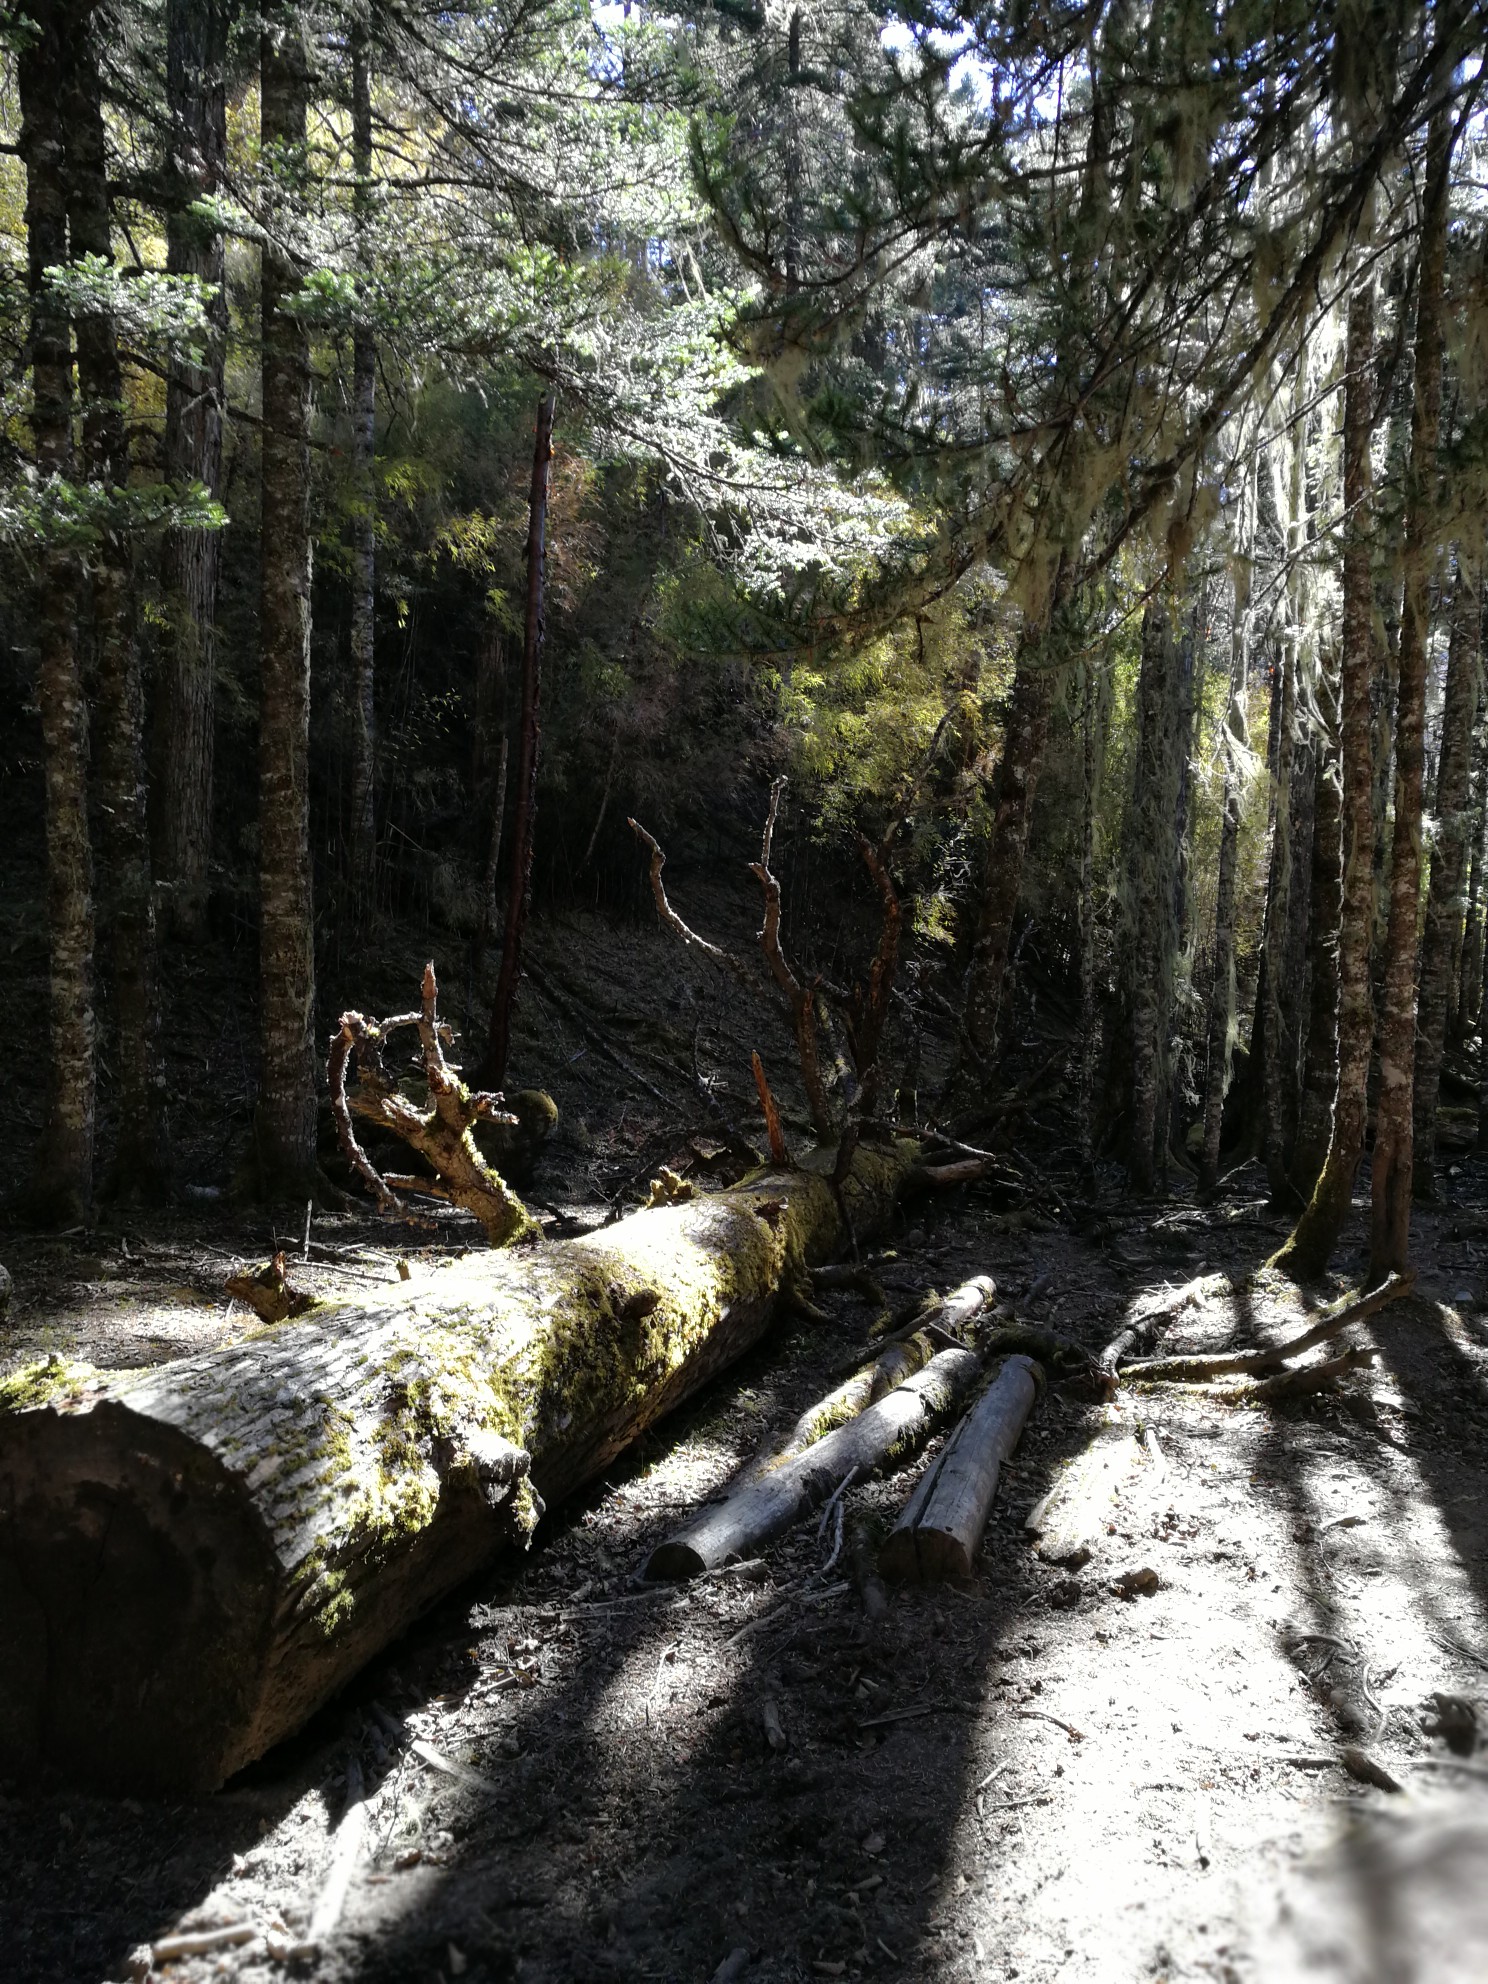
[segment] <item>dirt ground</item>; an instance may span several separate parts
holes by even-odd
[[[1354,1331],[1380,1355],[1334,1393],[1270,1409],[1225,1402],[1221,1388],[1128,1391],[1109,1404],[1051,1387],[1004,1473],[977,1575],[967,1586],[896,1590],[887,1619],[869,1626],[832,1521],[800,1527],[757,1562],[681,1587],[638,1583],[646,1553],[828,1385],[875,1320],[873,1302],[824,1293],[828,1324],[784,1320],[752,1357],[644,1440],[584,1499],[547,1519],[529,1556],[501,1562],[430,1615],[302,1733],[210,1798],[174,1804],[95,1800],[12,1783],[0,1799],[0,1947],[16,1980],[113,1980],[148,1974],[142,1944],[236,1923],[244,1940],[156,1966],[171,1980],[557,1980],[1067,1979],[1463,1979],[1488,1976],[1488,1772],[1448,1749],[1439,1694],[1473,1703],[1488,1683],[1488,1270],[1479,1233],[1488,1169],[1464,1157],[1446,1181],[1452,1202],[1416,1220],[1417,1290]],[[1080,1200],[1053,1113],[1015,1140],[1040,1156],[1021,1198],[973,1186],[909,1215],[868,1258],[891,1306],[986,1271],[998,1281],[1000,1312],[1100,1347],[1132,1316],[1193,1284],[1164,1349],[1272,1342],[1357,1277],[1357,1232],[1332,1283],[1306,1297],[1256,1271],[1284,1232],[1250,1169],[1215,1207]],[[362,1215],[315,1216],[309,1243],[219,1200],[54,1241],[12,1233],[0,1245],[17,1285],[0,1370],[53,1349],[116,1364],[178,1355],[243,1327],[221,1290],[232,1265],[288,1241],[295,1272],[319,1288],[394,1278],[396,1256],[470,1244],[465,1233],[399,1234]],[[746,1111],[722,1008],[699,1034],[695,987],[659,938],[603,996],[560,985],[527,1052],[565,1113],[528,1196],[560,1230],[634,1202],[656,1163],[704,1152],[717,1109]],[[1087,1563],[1045,1563],[1024,1520],[1059,1469],[1100,1439],[1121,1455],[1120,1483]],[[847,1519],[881,1531],[901,1508],[919,1466],[847,1491]],[[338,1862],[350,1879],[337,1931],[287,1966],[268,1952],[304,1939]],[[1340,1759],[1353,1744],[1404,1789],[1359,1782]],[[1133,1569],[1156,1573],[1156,1590],[1128,1599],[1115,1582]],[[696,1090],[727,1067],[710,1116]],[[767,1740],[765,1704],[773,1704],[785,1747]],[[622,1052],[630,1077],[594,1044],[600,1035]]]

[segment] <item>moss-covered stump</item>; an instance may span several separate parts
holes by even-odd
[[[471,1255],[378,1301],[329,1305],[224,1349],[138,1372],[114,1373],[54,1362],[0,1383],[0,1776],[47,1771],[99,1789],[157,1792],[210,1789],[294,1729],[428,1605],[533,1526],[539,1512],[603,1469],[638,1434],[759,1339],[782,1288],[844,1241],[843,1210],[860,1233],[885,1216],[917,1152],[904,1144],[891,1151],[860,1147],[839,1193],[830,1182],[831,1154],[800,1170],[765,1173],[727,1193],[643,1211],[603,1231],[529,1252]]]

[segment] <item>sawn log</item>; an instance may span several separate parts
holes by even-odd
[[[739,1355],[763,1333],[780,1292],[848,1239],[885,1217],[917,1152],[860,1145],[847,1178],[834,1188],[831,1152],[717,1195],[641,1212],[611,1228],[536,1250],[471,1255],[372,1300],[328,1304],[232,1346],[145,1370],[111,1373],[55,1360],[0,1382],[0,1778],[47,1771],[69,1783],[140,1794],[208,1790],[292,1731],[426,1607],[531,1528],[541,1510],[601,1471],[638,1434]]]
[[[886,1578],[927,1583],[971,1577],[978,1546],[995,1498],[1002,1463],[1011,1455],[1036,1398],[1040,1381],[1032,1359],[1021,1354],[1008,1357],[997,1377],[954,1431],[937,1460],[925,1473],[879,1553],[879,1567]]]
[[[926,1366],[854,1417],[770,1471],[753,1478],[654,1550],[644,1572],[651,1579],[685,1579],[754,1552],[823,1505],[849,1479],[862,1479],[889,1461],[907,1457],[953,1410],[974,1384],[981,1366],[977,1354],[967,1348],[940,1351]]]

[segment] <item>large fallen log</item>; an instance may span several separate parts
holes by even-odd
[[[863,1479],[888,1462],[906,1459],[951,1412],[974,1384],[981,1366],[977,1354],[965,1348],[940,1351],[926,1366],[850,1420],[771,1471],[750,1480],[653,1551],[644,1571],[649,1579],[686,1579],[756,1551],[816,1510],[851,1479]]]
[[[969,1578],[996,1492],[1002,1463],[1011,1455],[1034,1403],[1040,1382],[1035,1363],[1026,1354],[1008,1356],[999,1374],[955,1430],[936,1462],[926,1471],[880,1551],[879,1567],[886,1578],[927,1583]]]
[[[602,1470],[632,1439],[759,1339],[783,1288],[888,1211],[917,1153],[863,1146],[838,1187],[830,1151],[722,1194],[644,1211],[608,1229],[543,1248],[472,1255],[370,1301],[331,1303],[235,1345],[143,1371],[108,1373],[55,1360],[0,1382],[0,1777],[49,1769],[70,1782],[140,1793],[212,1788],[298,1726],[422,1610],[533,1526],[541,1510]]]

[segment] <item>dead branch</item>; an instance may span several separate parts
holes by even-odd
[[[1257,1375],[1279,1372],[1293,1359],[1342,1333],[1408,1292],[1414,1284],[1414,1274],[1391,1274],[1383,1284],[1279,1345],[1228,1353],[1201,1353],[1138,1362],[1124,1366],[1119,1373],[1121,1381],[1162,1382],[1201,1382],[1217,1376],[1246,1374]]]
[[[649,875],[656,908],[663,922],[691,949],[695,949],[717,966],[732,971],[752,992],[759,989],[755,975],[745,961],[736,954],[707,940],[689,926],[671,904],[664,885],[663,872],[667,857],[657,840],[633,817],[628,817],[627,823],[637,838],[649,851]]]
[[[357,1172],[371,1186],[383,1211],[403,1211],[392,1186],[450,1202],[474,1214],[485,1227],[492,1245],[504,1245],[537,1230],[527,1210],[480,1154],[472,1130],[478,1120],[516,1125],[517,1118],[502,1110],[500,1093],[469,1090],[445,1058],[443,1048],[450,1031],[437,1015],[437,984],[432,961],[424,969],[420,1012],[377,1023],[354,1013],[344,1014],[327,1063],[341,1148]],[[391,1180],[380,1177],[357,1141],[350,1120],[353,1113],[393,1131],[431,1165],[433,1177],[400,1174]],[[394,1030],[413,1024],[418,1030],[430,1106],[423,1110],[398,1090],[383,1066],[380,1050]],[[348,1097],[345,1080],[348,1064],[355,1068],[356,1086]]]
[[[877,847],[863,834],[859,834],[860,852],[882,899],[883,911],[879,943],[869,974],[866,990],[856,985],[847,1022],[848,1037],[861,1089],[860,1112],[865,1118],[873,1115],[879,1080],[878,1060],[883,1032],[887,1021],[898,960],[902,917],[901,904],[887,863],[899,822],[895,821]]]
[[[770,1089],[760,1054],[755,1049],[752,1053],[752,1070],[765,1121],[769,1145],[771,1162],[778,1167],[789,1167],[792,1162],[778,1110]]]
[[[1330,1388],[1338,1379],[1372,1363],[1378,1352],[1373,1346],[1354,1346],[1325,1362],[1289,1370],[1251,1385],[1238,1388],[1223,1395],[1228,1403],[1241,1404],[1281,1402]]]
[[[815,1007],[816,981],[805,987],[790,966],[780,941],[782,902],[780,885],[770,866],[774,833],[780,801],[787,782],[783,774],[774,781],[763,835],[760,861],[749,865],[764,891],[764,917],[757,939],[771,973],[787,1002],[793,1023],[803,1084],[813,1128],[821,1141],[829,1141],[835,1136],[835,1127],[821,1071]]]
[[[247,1303],[265,1323],[275,1324],[303,1315],[315,1306],[316,1298],[306,1291],[293,1287],[287,1280],[285,1252],[280,1249],[268,1263],[255,1270],[243,1270],[230,1276],[225,1284],[228,1294]]]

